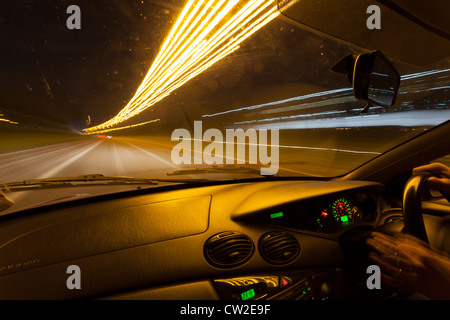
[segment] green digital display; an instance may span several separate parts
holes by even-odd
[[[256,294],[254,289],[251,289],[249,290],[242,293],[241,292],[241,296],[242,300],[247,300],[252,298],[255,297]]]
[[[270,215],[271,219],[273,219],[283,217],[284,213],[283,215],[283,212],[279,212],[277,213],[273,213]]]

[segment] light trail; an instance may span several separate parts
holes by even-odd
[[[12,124],[16,124],[17,126],[18,122],[15,122],[7,119],[1,118],[0,119],[1,122],[6,122]]]
[[[250,146],[263,147],[273,148],[273,147],[289,149],[302,149],[306,150],[325,151],[330,151],[346,153],[361,154],[371,154],[378,155],[382,152],[369,151],[357,150],[344,149],[334,148],[318,147],[304,146],[300,146],[273,144],[255,143],[232,141],[234,142],[222,141],[217,140],[213,142],[219,145],[225,145],[229,144]],[[211,143],[210,140],[197,139],[191,138],[186,138],[187,141],[206,143]],[[228,157],[223,157],[226,158]]]
[[[446,73],[450,71],[450,69],[436,69],[438,70],[433,70],[422,72],[411,74],[401,76],[401,80],[404,81],[404,80],[408,80],[416,78],[423,77],[440,73]]]
[[[4,117],[4,114],[0,112],[0,122],[4,122],[17,125],[18,124],[20,123],[14,121],[3,118],[1,117]]]
[[[158,122],[161,120],[159,119],[155,119],[153,120],[152,120],[136,124],[132,125],[125,126],[121,127],[114,128],[105,130],[91,131],[88,133],[82,133],[85,135],[93,135],[100,134],[108,132],[121,130],[128,129],[132,128],[149,124],[153,123]]]
[[[345,93],[349,95],[352,94],[352,88],[342,88],[344,89],[339,89],[320,92],[309,94],[304,95],[271,102],[250,106],[233,109],[211,114],[202,115],[202,117],[213,117],[231,113],[248,110],[263,108],[267,106],[280,105],[292,102],[295,102],[324,96],[342,93]]]
[[[269,0],[189,0],[185,6],[162,46],[147,74],[135,94],[125,107],[114,117],[102,124],[82,130],[88,134],[111,131],[113,127],[141,113],[166,97],[172,92],[222,59],[238,49],[241,43],[279,15],[276,2]]]
[[[286,129],[309,129],[332,128],[346,128],[369,127],[380,127],[384,126],[407,127],[436,126],[450,120],[450,109],[442,109],[440,110],[420,110],[386,113],[367,115],[362,115],[342,117],[337,115],[333,117],[301,120],[297,120],[295,116],[280,118],[257,120],[251,123],[251,128],[257,130],[265,129],[270,130],[277,129],[281,130]],[[238,123],[240,128],[246,128],[246,123]],[[290,117],[291,121],[285,121]]]
[[[354,97],[352,88],[340,88],[342,89],[330,90],[307,94],[295,97],[288,98],[277,101],[268,102],[255,105],[242,107],[223,111],[211,114],[207,114],[200,116],[203,118],[208,118],[225,115],[237,112],[247,111],[265,108],[265,107],[276,106],[276,108],[263,111],[259,113],[261,114],[280,113],[281,112],[305,109],[311,109],[328,105],[348,102],[357,101]],[[439,69],[416,73],[400,76],[402,81],[424,77],[441,73],[448,73],[450,69]],[[448,89],[450,86],[444,86],[429,88],[417,87],[409,86],[400,88],[398,94],[400,95],[415,92],[423,92],[435,90]],[[280,106],[290,103],[332,95],[339,96],[339,98],[325,100],[318,102],[317,101],[296,105],[289,105],[285,107]],[[268,121],[264,119],[262,120],[253,120],[246,122],[248,123],[253,122]],[[409,91],[413,89],[416,91]]]

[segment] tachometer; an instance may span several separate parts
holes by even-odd
[[[341,198],[335,201],[334,201],[331,207],[333,217],[337,222],[346,223],[353,221],[353,209],[345,198]]]
[[[350,201],[343,197],[342,197],[335,200],[328,205],[328,207],[321,211],[321,212],[316,218],[316,222],[319,227],[321,231],[326,230],[333,230],[341,227],[345,227],[362,220],[363,216],[362,211],[358,207],[353,205],[354,201],[350,199]]]

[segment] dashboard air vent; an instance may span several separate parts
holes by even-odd
[[[280,231],[273,231],[265,234],[260,238],[259,243],[259,249],[262,256],[267,262],[274,264],[284,264],[290,262],[296,258],[300,251],[300,245],[295,237],[290,234],[286,232]]]
[[[220,233],[208,239],[204,246],[204,254],[208,262],[216,267],[225,268],[231,268],[242,264],[250,258],[254,250],[254,245],[251,239],[246,235],[242,233],[233,231],[229,231]]]

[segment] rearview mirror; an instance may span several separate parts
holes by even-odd
[[[387,58],[379,51],[358,55],[353,55],[347,56],[337,63],[331,70],[346,74],[348,79],[351,81],[355,98],[366,101],[367,105],[362,112],[367,112],[371,105],[390,107],[394,105],[396,98],[400,82],[400,76],[397,70]]]
[[[400,76],[396,69],[384,55],[380,51],[376,51],[369,54],[363,54],[358,56],[355,63],[353,78],[353,84],[354,94],[357,99],[364,100],[371,104],[389,107],[394,105],[396,98],[400,81]]]

